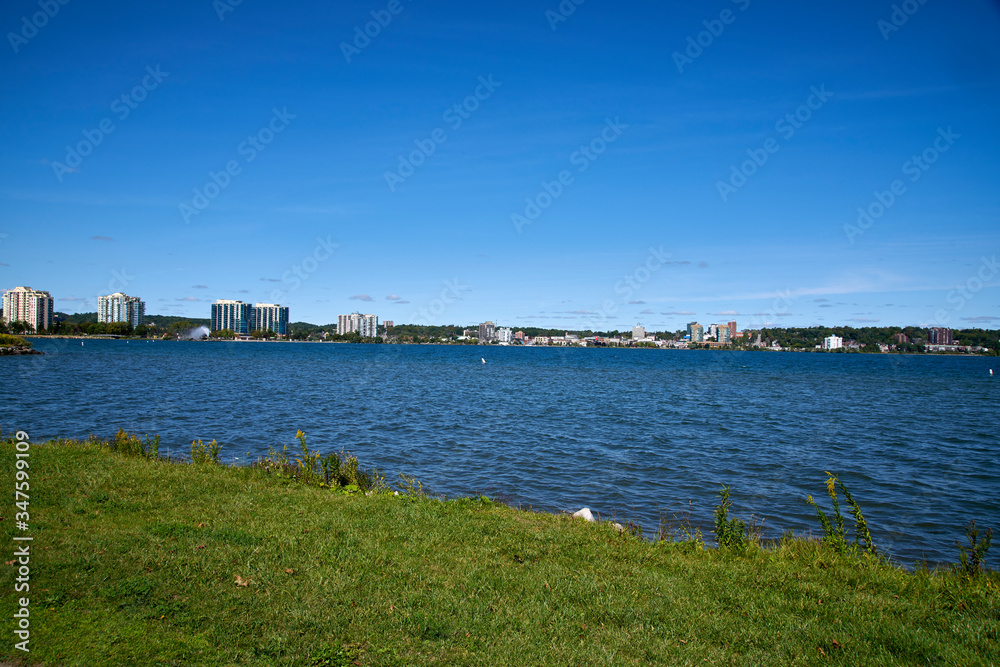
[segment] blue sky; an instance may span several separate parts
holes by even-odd
[[[784,325],[935,325],[996,328],[1000,322],[1000,224],[1000,4],[983,0],[896,2],[849,2],[818,6],[759,0],[709,2],[674,8],[673,3],[543,2],[432,3],[413,0],[292,4],[251,0],[98,3],[15,0],[0,8],[0,138],[0,288],[25,285],[50,291],[63,312],[95,310],[97,295],[119,290],[144,298],[148,313],[208,317],[210,303],[219,297],[288,304],[293,320],[326,323],[356,309],[399,322],[468,324],[488,319],[517,327],[679,329],[688,321]]]

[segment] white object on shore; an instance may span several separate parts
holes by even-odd
[[[620,533],[622,533],[626,531],[626,527],[619,523],[615,522],[611,524],[615,530]]]
[[[572,514],[573,517],[578,518],[582,518],[589,522],[595,522],[595,519],[590,509],[585,507],[578,511]]]

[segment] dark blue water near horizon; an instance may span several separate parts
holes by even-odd
[[[224,460],[243,464],[264,455],[271,445],[295,447],[294,432],[304,430],[311,449],[353,451],[367,467],[416,476],[430,491],[450,495],[487,493],[542,511],[574,510],[587,506],[604,517],[639,521],[648,533],[657,529],[659,517],[689,512],[691,521],[708,532],[720,485],[731,485],[737,517],[762,516],[766,535],[779,537],[782,530],[820,533],[806,495],[825,503],[825,470],[840,474],[865,512],[877,544],[902,562],[953,562],[967,521],[1000,529],[1000,409],[1000,359],[974,357],[609,349],[205,342],[34,340],[44,356],[0,358],[0,430],[25,429],[35,442],[55,437],[111,436],[118,428],[161,436],[163,453],[187,455],[192,439],[220,441]]]

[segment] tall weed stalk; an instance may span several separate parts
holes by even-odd
[[[826,483],[827,492],[831,500],[834,513],[832,522],[809,494],[806,502],[814,508],[824,533],[823,542],[839,553],[846,553],[851,555],[866,554],[877,557],[878,551],[860,507],[841,480],[830,472],[825,472],[828,476]],[[848,541],[845,525],[845,518],[841,511],[837,493],[838,487],[851,509],[851,514],[854,519],[854,542]]]

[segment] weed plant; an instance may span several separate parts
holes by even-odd
[[[207,446],[201,439],[191,441],[191,462],[197,465],[212,464],[219,464],[219,454],[220,446],[214,438]]]
[[[334,452],[324,456],[318,451],[310,450],[306,441],[306,434],[299,429],[296,434],[300,450],[299,455],[293,459],[289,456],[287,444],[280,451],[270,446],[268,455],[254,463],[253,467],[280,477],[289,477],[309,486],[336,489],[345,494],[360,493],[367,493],[390,490],[384,475],[376,470],[370,472],[361,469],[358,458],[342,449],[339,453]]]
[[[964,546],[956,540],[955,544],[959,551],[959,559],[958,570],[969,576],[980,576],[983,572],[983,562],[991,544],[992,538],[992,528],[987,528],[982,538],[979,538],[980,530],[976,527],[975,520],[971,520],[966,529],[966,536],[970,544],[969,548]]]
[[[877,549],[859,505],[854,499],[841,480],[830,472],[825,472],[828,476],[826,483],[827,492],[831,500],[834,512],[832,522],[809,494],[806,502],[814,508],[824,533],[823,542],[837,552],[851,555],[866,554],[872,556],[878,556]],[[848,541],[845,529],[845,521],[840,508],[837,493],[838,486],[851,509],[855,525],[853,542]]]

